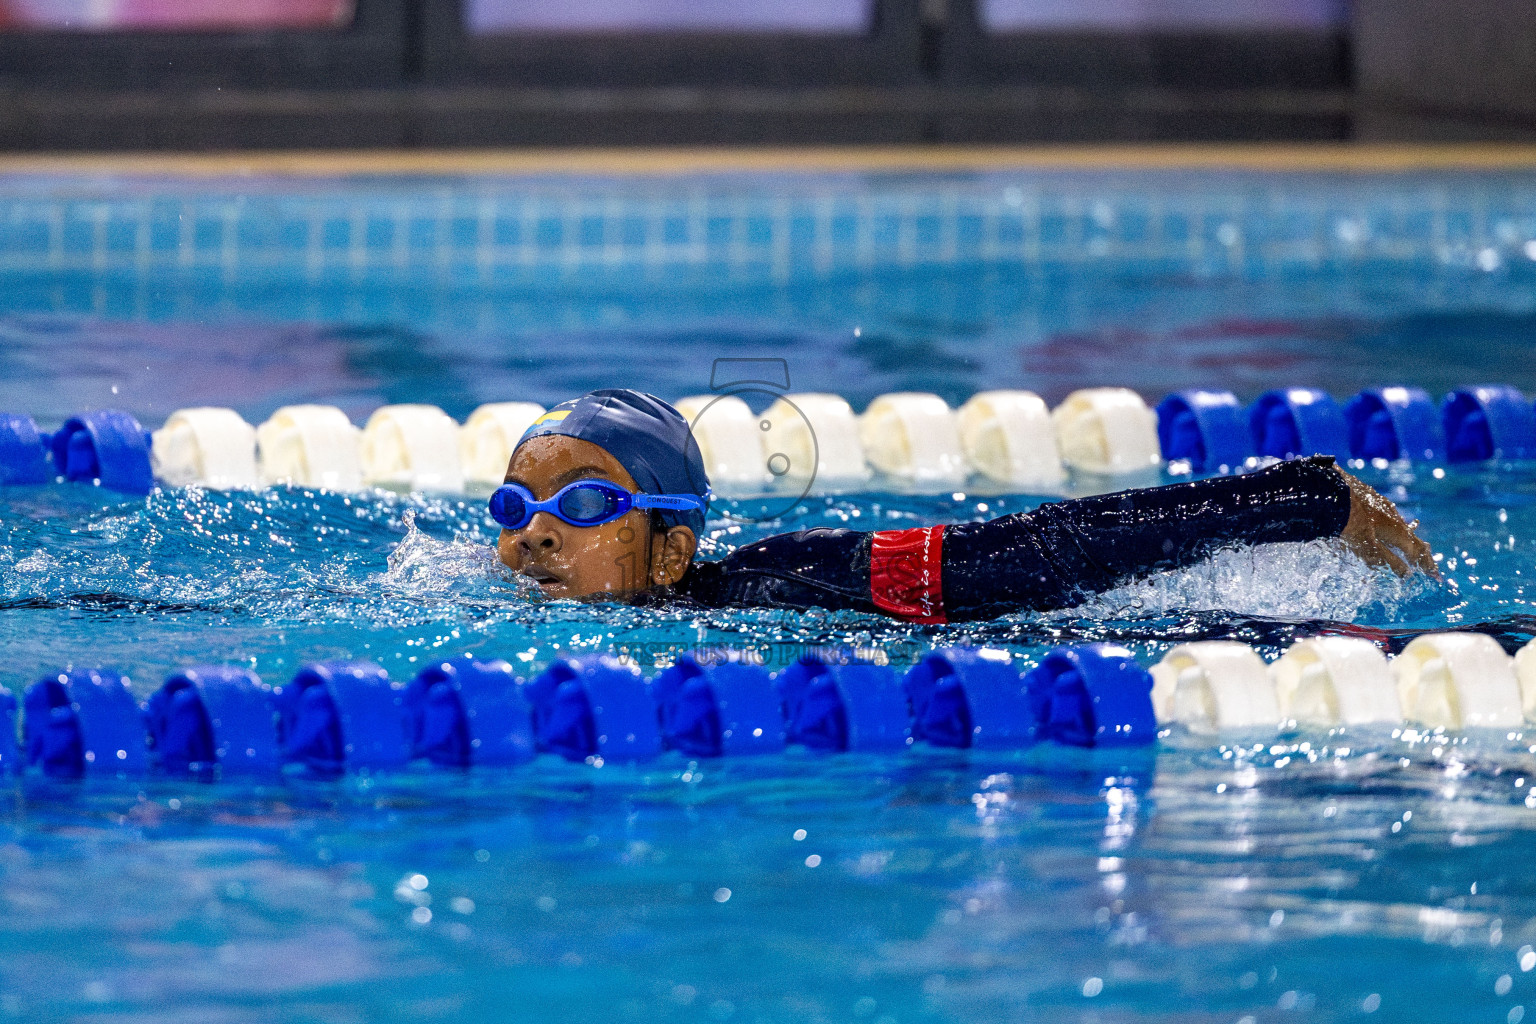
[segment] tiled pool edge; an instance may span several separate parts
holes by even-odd
[[[325,285],[502,289],[534,285],[607,283],[666,287],[681,275],[707,286],[776,286],[842,275],[997,266],[1034,275],[1097,273],[1262,278],[1376,266],[1457,267],[1494,274],[1536,261],[1536,168],[1525,171],[1422,171],[1411,175],[1232,171],[1116,171],[1085,175],[1024,168],[903,174],[706,173],[688,177],[508,176],[369,178],[306,177],[141,178],[110,175],[0,174],[0,276],[21,280],[60,275],[221,288],[238,282],[294,287]]]

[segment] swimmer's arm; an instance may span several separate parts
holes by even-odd
[[[680,582],[672,589],[674,593],[708,607],[735,606],[805,609],[816,607],[832,610],[879,611],[870,600],[869,533],[833,528],[817,528],[775,536],[748,544],[715,561],[694,563]]]
[[[1340,537],[1367,561],[1405,570],[1408,564],[1433,572],[1432,555],[1385,498],[1335,468],[1331,459],[1289,461],[1254,473],[1065,501],[986,522],[869,534],[821,528],[773,537],[741,548],[716,563],[695,564],[676,590],[708,606],[739,605],[879,611],[902,618],[933,622],[988,618],[1014,611],[1070,607],[1097,593],[1151,572],[1190,565],[1224,546]]]
[[[1440,575],[1430,546],[1414,533],[1417,523],[1406,523],[1391,501],[1355,477],[1336,467],[1335,471],[1347,482],[1351,496],[1350,516],[1340,535],[1341,540],[1364,561],[1373,567],[1385,565],[1400,575],[1406,575],[1415,568],[1437,579]]]
[[[944,530],[942,583],[945,614],[951,619],[989,617],[1011,610],[1068,607],[1098,593],[1152,572],[1188,566],[1226,546],[1340,537],[1367,560],[1405,570],[1409,564],[1433,570],[1432,557],[1383,497],[1334,468],[1331,458],[1285,462],[1254,473],[1065,501],[984,523],[957,525]],[[1389,547],[1397,547],[1403,554],[1389,558]]]

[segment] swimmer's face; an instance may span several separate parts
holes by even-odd
[[[500,560],[515,571],[534,579],[551,598],[626,597],[651,587],[676,583],[688,569],[697,543],[691,530],[684,525],[652,531],[649,513],[633,509],[617,521],[590,527],[575,527],[546,512],[538,512],[522,530],[503,530],[497,543]],[[636,493],[641,489],[620,463],[601,446],[559,434],[533,437],[517,449],[509,465],[506,482],[525,485],[539,501],[547,500],[563,487],[578,480],[602,479]]]

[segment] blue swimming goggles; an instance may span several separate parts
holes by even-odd
[[[663,494],[633,493],[609,481],[593,479],[574,482],[562,488],[547,501],[539,501],[527,487],[517,483],[503,484],[489,498],[489,510],[493,519],[506,529],[517,530],[526,527],[537,512],[548,512],[571,526],[591,527],[618,520],[632,509],[677,511],[704,510],[707,506],[706,498],[692,494]]]

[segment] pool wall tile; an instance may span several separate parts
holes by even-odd
[[[301,286],[337,280],[388,287],[431,276],[466,288],[515,288],[547,280],[598,286],[628,281],[666,287],[678,279],[719,284],[782,284],[836,274],[917,270],[981,263],[1027,273],[1236,275],[1248,278],[1382,265],[1467,267],[1492,272],[1523,260],[1536,231],[1536,177],[1512,173],[1425,175],[1409,180],[1337,175],[1060,175],[999,173],[870,180],[854,176],[730,176],[662,182],[628,178],[620,190],[589,180],[478,178],[413,182],[319,181],[294,194],[277,181],[125,183],[116,179],[53,179],[51,192],[33,175],[0,176],[0,274],[74,273]]]

